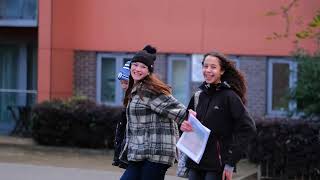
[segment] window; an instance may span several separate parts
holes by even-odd
[[[36,27],[37,25],[37,21],[38,1],[36,0],[0,0],[0,26],[30,27]]]
[[[121,69],[125,63],[133,57],[133,55],[125,54],[114,54],[110,53],[110,54],[103,53],[98,55],[97,64],[97,94],[96,98],[97,102],[106,104],[111,105],[121,105],[124,95],[124,91],[123,91],[117,78],[118,73]]]
[[[36,48],[32,45],[22,44],[0,44],[0,134],[7,133],[11,130],[15,123],[12,116],[8,110],[8,106],[28,106],[32,105],[36,102],[37,92],[37,52]]]
[[[190,59],[188,56],[178,55],[168,56],[169,65],[168,63],[168,82],[172,88],[173,96],[178,100],[185,105],[188,105],[190,97],[190,68],[191,70],[190,63]]]
[[[267,107],[267,111],[269,115],[286,115],[288,111],[290,111],[294,109],[296,105],[296,101],[289,100],[288,95],[289,90],[294,87],[297,77],[297,64],[289,59],[271,58],[268,63],[268,94]]]
[[[203,82],[204,80],[202,73],[202,63],[204,56],[205,55],[197,54],[193,54],[192,57],[192,82]]]

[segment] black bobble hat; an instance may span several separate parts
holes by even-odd
[[[156,59],[156,52],[157,52],[156,48],[155,48],[150,45],[148,45],[144,47],[143,50],[137,52],[134,56],[131,62],[140,62],[144,64],[148,67],[150,73],[151,72],[152,74],[154,67],[154,62]]]

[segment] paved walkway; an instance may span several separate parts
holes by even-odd
[[[41,165],[43,166],[30,165],[15,163],[0,163],[0,173],[1,179],[10,180],[67,180],[71,179],[80,180],[107,180],[105,179],[112,180],[118,180],[120,176],[120,172],[114,172],[98,170],[89,170],[77,168],[66,168],[51,166],[47,166]],[[170,177],[167,179],[171,179]]]
[[[113,180],[119,179],[124,170],[111,165],[113,155],[113,151],[109,150],[94,150],[90,149],[68,148],[42,146],[36,145],[31,139],[25,138],[19,138],[4,136],[0,136],[0,169],[1,179],[11,180],[35,180],[42,179],[55,180],[53,179],[62,180],[67,180],[75,178],[79,180],[85,179],[96,180],[104,179]],[[235,180],[252,173],[256,172],[256,167],[245,160],[240,162],[238,170],[234,177]],[[175,176],[176,166],[169,168],[165,180],[181,180],[184,178],[179,178]]]

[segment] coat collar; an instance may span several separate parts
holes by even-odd
[[[132,94],[136,93],[136,92],[142,88],[143,84],[142,82],[139,82],[135,85],[134,86],[131,91]]]
[[[209,94],[213,92],[222,90],[223,89],[230,89],[231,87],[226,81],[222,81],[224,82],[216,84],[211,84],[204,82],[201,84],[199,88],[203,91]]]

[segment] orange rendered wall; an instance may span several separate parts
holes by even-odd
[[[265,38],[273,32],[283,32],[285,28],[284,20],[279,16],[270,17],[265,15],[267,11],[280,9],[281,5],[287,4],[290,0],[251,0],[241,1],[235,0],[231,1],[219,0],[199,0],[195,1],[187,0],[141,0],[137,1],[127,0],[55,0],[53,3],[53,48],[72,49],[99,51],[135,51],[147,43],[151,43],[158,47],[160,51],[165,52],[198,53],[203,53],[215,49],[231,54],[268,55],[288,55],[293,48],[292,39],[286,39],[274,41],[267,41]],[[300,0],[298,7],[294,8],[293,16],[309,20],[320,6],[320,1],[316,0]],[[292,26],[290,30],[297,30],[298,26]],[[310,44],[306,44],[306,48],[311,48]]]
[[[56,12],[57,7],[54,6],[54,0],[41,1],[39,3],[39,32],[38,55],[38,102],[55,98],[65,98],[70,97],[73,93],[73,54],[74,48],[72,47],[67,48],[60,46],[53,46],[54,40],[56,39],[65,38],[61,34],[56,34],[55,31],[57,26],[60,26],[60,23],[65,23],[65,19],[60,22],[59,17],[55,18],[60,14]],[[67,38],[64,39],[69,42]],[[68,30],[67,32],[73,33]]]
[[[267,41],[266,37],[274,32],[283,32],[285,28],[284,19],[279,16],[270,17],[265,15],[269,10],[278,10],[283,4],[287,4],[290,0],[248,0],[244,1],[236,0],[231,1],[221,0],[199,0],[195,1],[187,0],[40,0],[39,5],[39,64],[38,101],[59,97],[64,98],[72,95],[73,87],[73,54],[75,50],[114,52],[136,51],[148,43],[155,45],[161,52],[182,53],[204,53],[216,49],[228,54],[243,55],[288,56],[293,48],[292,39],[284,39],[273,41]],[[320,0],[300,0],[298,7],[294,8],[293,15],[305,20],[305,25],[320,6]],[[303,44],[308,50],[313,48],[311,42]],[[292,33],[299,30],[299,26],[291,26]]]
[[[38,66],[38,93],[37,97],[38,101],[39,102],[50,99],[51,95],[51,11],[52,7],[51,4],[51,0],[46,0],[48,1],[39,1],[39,10],[38,15],[39,13],[38,26],[39,26],[38,31]]]

